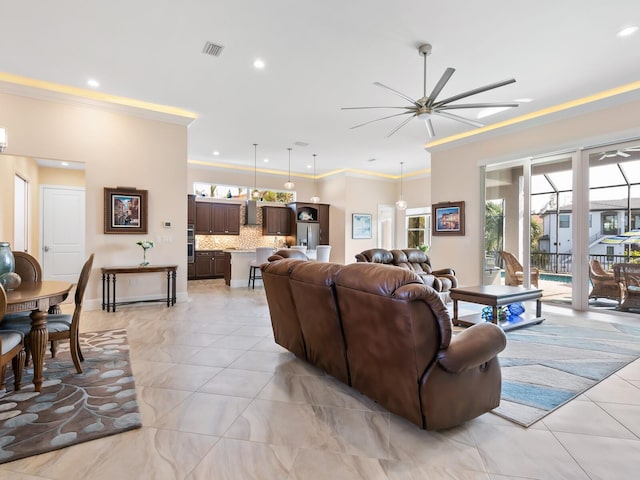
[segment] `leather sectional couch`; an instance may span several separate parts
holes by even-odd
[[[357,262],[367,262],[398,266],[414,272],[418,274],[425,284],[430,286],[438,292],[442,300],[446,303],[450,301],[450,289],[458,287],[458,282],[453,268],[434,270],[432,268],[430,259],[426,253],[418,249],[399,249],[389,250],[377,248],[375,249],[366,250],[355,256]]]
[[[501,373],[497,355],[506,345],[505,335],[499,327],[490,323],[477,324],[453,336],[451,319],[446,308],[434,290],[423,283],[417,274],[408,270],[372,263],[356,263],[344,266],[337,264],[291,259],[276,259],[261,266],[263,280],[276,342],[293,353],[371,398],[389,410],[428,430],[449,428],[489,411],[499,405],[501,390]]]

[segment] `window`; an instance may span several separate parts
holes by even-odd
[[[208,197],[219,199],[246,200],[253,187],[247,187],[228,185],[221,185],[206,183],[196,182],[193,184],[194,194],[199,197]],[[259,200],[268,202],[289,203],[295,202],[296,199],[295,192],[287,191],[262,189],[258,188],[260,193]]]
[[[560,214],[559,219],[559,227],[562,228],[570,228],[570,215],[568,214]]]
[[[618,218],[617,213],[602,213],[602,233],[606,235],[619,235],[618,224]]]
[[[417,248],[422,245],[430,245],[430,215],[424,215],[413,215],[407,217],[407,227],[408,231],[407,240],[407,248]]]

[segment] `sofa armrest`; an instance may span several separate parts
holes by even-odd
[[[431,273],[437,276],[446,276],[448,275],[455,276],[455,272],[453,268],[446,268],[444,269],[434,270],[433,269]]]
[[[440,351],[437,356],[437,360],[441,367],[447,372],[457,374],[473,368],[475,368],[492,359],[506,347],[506,337],[502,329],[496,325],[491,323],[481,323],[470,327],[453,337],[448,348]]]

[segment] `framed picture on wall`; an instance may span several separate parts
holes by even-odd
[[[372,239],[372,214],[352,214],[352,239]]]
[[[122,187],[110,188],[104,187],[104,234],[135,234],[148,233],[147,226],[147,190],[141,190],[131,187]]]
[[[461,202],[445,202],[432,205],[432,235],[452,235],[465,236],[465,217],[464,210],[465,204],[462,200]]]

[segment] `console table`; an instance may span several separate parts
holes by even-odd
[[[107,312],[116,312],[116,305],[123,305],[142,302],[166,302],[168,308],[176,303],[176,279],[177,265],[149,265],[147,266],[119,267],[102,267],[102,310],[107,310]],[[166,297],[131,301],[116,302],[116,274],[136,274],[157,273],[160,272],[167,272],[167,282]]]

